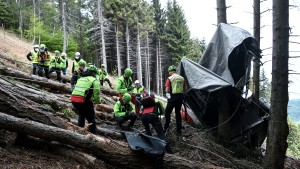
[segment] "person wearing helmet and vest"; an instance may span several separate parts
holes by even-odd
[[[116,86],[116,88],[119,94],[120,99],[124,93],[128,93],[132,91],[133,89],[131,75],[132,77],[132,70],[130,68],[126,68],[124,72],[124,76],[123,74],[122,76],[118,78]]]
[[[95,78],[97,70],[97,67],[96,67],[92,65],[87,68],[87,74],[79,79],[78,80],[73,91],[70,99],[72,103],[72,104],[78,112],[79,116],[78,121],[78,126],[83,127],[85,126],[85,119],[91,124],[89,127],[89,131],[92,133],[96,133],[96,127],[95,114],[93,102],[98,103],[100,103],[100,85],[99,81]]]
[[[45,77],[49,79],[50,78],[49,76],[49,72],[50,62],[51,58],[47,51],[47,49],[45,45],[43,44],[41,44],[40,47],[38,54],[38,67],[39,67],[38,71],[38,75],[42,77],[44,76],[44,72],[45,73]]]
[[[36,74],[36,70],[38,66],[38,59],[39,45],[34,45],[33,48],[33,50],[27,54],[27,59],[30,61],[32,61],[33,70],[32,72],[35,76]]]
[[[84,76],[86,72],[86,62],[84,60],[80,60],[78,63],[79,67],[77,70],[75,70],[72,76],[71,81],[71,85],[73,89],[75,85],[80,77]]]
[[[140,84],[139,80],[137,80],[133,83],[135,83],[135,85],[132,91],[132,94],[134,94],[136,100],[135,105],[135,110],[137,115],[139,116],[140,114],[140,103],[142,96],[142,95],[145,91],[144,90],[144,86],[140,85]]]
[[[62,60],[61,70],[64,76],[65,74],[66,76],[66,71],[68,67],[68,62],[67,57],[66,59],[67,54],[63,52],[61,55],[61,62]]]
[[[134,124],[137,118],[136,114],[134,112],[134,108],[132,103],[131,102],[131,95],[128,93],[124,93],[122,97],[122,98],[119,99],[114,106],[114,118],[120,128],[124,129],[128,129],[132,127],[133,127]],[[123,122],[124,123],[129,120],[130,120],[130,124],[127,126],[123,126]]]
[[[49,75],[53,72],[55,71],[57,75],[57,80],[60,81],[61,81],[61,71],[62,59],[61,61],[59,54],[60,56],[60,53],[57,49],[55,52],[55,57],[50,61],[51,67],[50,72],[49,70]]]
[[[83,60],[84,61],[82,58],[81,60],[80,53],[78,52],[75,53],[75,58],[73,62],[72,71],[73,74],[77,69],[78,71],[79,65],[79,61]]]
[[[109,79],[108,78],[108,74],[106,70],[105,69],[105,65],[103,64],[101,64],[101,69],[100,67],[99,73],[100,83],[102,87],[105,80],[109,85],[111,89],[113,89],[112,86],[112,85]]]
[[[181,135],[181,116],[180,112],[184,97],[183,94],[186,89],[186,86],[184,78],[176,73],[176,67],[173,65],[168,68],[169,75],[170,75],[167,80],[165,85],[166,89],[166,93],[170,93],[170,97],[171,96],[168,100],[168,101],[165,112],[165,118],[166,118],[164,126],[165,133],[168,128],[170,123],[170,115],[174,107],[175,109],[176,122],[176,126],[177,132],[176,133],[177,135]]]

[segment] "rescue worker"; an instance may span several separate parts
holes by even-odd
[[[114,118],[120,128],[123,129],[127,130],[131,128],[134,124],[137,118],[137,117],[133,110],[134,110],[133,105],[131,102],[131,95],[128,93],[124,93],[122,97],[122,98],[119,99],[114,106]],[[129,120],[130,120],[130,124],[128,126],[124,126],[123,123],[124,123]]]
[[[34,45],[33,48],[33,50],[27,54],[27,59],[30,61],[32,61],[32,68],[33,68],[32,72],[35,76],[36,74],[36,70],[38,66],[38,59],[39,45]]]
[[[76,84],[71,96],[71,100],[72,104],[76,109],[77,110],[79,115],[78,122],[78,126],[83,127],[85,126],[85,119],[91,124],[89,127],[89,131],[92,133],[96,133],[96,127],[95,114],[93,102],[98,103],[100,103],[100,85],[99,81],[95,78],[97,70],[97,67],[93,66],[89,66],[87,69],[88,71],[85,77],[81,77]]]
[[[63,52],[61,55],[61,59],[62,63],[61,68],[63,75],[66,75],[66,71],[68,67],[68,59],[66,58],[67,54]]]
[[[135,110],[137,115],[139,116],[140,114],[140,104],[142,96],[142,93],[143,95],[145,91],[144,90],[144,86],[140,85],[140,84],[139,80],[137,80],[133,83],[135,83],[135,85],[132,91],[132,94],[134,94],[136,100],[135,105]]]
[[[86,62],[84,60],[80,60],[78,64],[79,66],[77,70],[75,71],[74,72],[71,79],[71,82],[72,90],[80,77],[84,76],[84,75],[86,72]]]
[[[80,53],[78,52],[75,53],[75,58],[73,62],[72,71],[73,74],[77,69],[78,71],[79,65],[78,64],[80,60],[84,60],[80,58]]]
[[[60,56],[60,53],[57,49],[55,52],[55,57],[50,61],[51,67],[50,72],[49,70],[49,75],[53,72],[55,71],[57,75],[57,78],[55,78],[59,81],[61,81],[61,71],[62,59],[61,61],[59,54]]]
[[[146,134],[152,136],[152,134],[150,128],[150,123],[158,135],[159,138],[163,140],[166,140],[165,133],[164,135],[163,128],[161,122],[159,118],[159,115],[161,115],[165,114],[165,110],[163,106],[162,102],[155,98],[155,96],[152,92],[150,95],[150,97],[147,93],[141,100],[141,104],[143,108],[141,116],[141,120],[146,132]]]
[[[165,118],[166,118],[164,126],[164,131],[165,133],[168,128],[170,123],[170,116],[173,109],[175,106],[176,123],[176,127],[177,131],[176,133],[178,136],[181,135],[181,116],[180,111],[183,101],[184,97],[183,94],[186,88],[185,82],[184,78],[176,73],[176,67],[173,65],[168,68],[169,75],[170,75],[167,80],[165,85],[166,89],[166,93],[170,93],[170,97],[171,96],[168,100],[168,101],[165,112]]]
[[[116,86],[116,88],[119,94],[120,99],[124,93],[128,93],[132,91],[133,89],[131,75],[132,77],[132,70],[130,68],[126,68],[124,72],[124,76],[123,74],[122,76],[118,78]]]
[[[38,67],[39,67],[38,71],[38,75],[42,77],[44,76],[44,72],[45,73],[45,77],[49,79],[50,78],[49,75],[49,70],[50,62],[51,58],[47,51],[47,49],[45,45],[43,44],[41,44],[40,47],[38,54]]]
[[[109,79],[108,78],[108,74],[106,70],[105,69],[105,65],[103,64],[101,64],[101,69],[100,67],[99,73],[100,83],[102,87],[105,80],[109,85],[111,89],[113,89],[112,86],[112,85]]]

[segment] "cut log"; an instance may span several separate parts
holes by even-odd
[[[42,87],[44,87],[56,90],[68,93],[71,93],[71,87],[70,85],[64,84],[51,80],[41,77],[34,75],[10,68],[2,66],[0,66],[0,74],[7,76],[14,77],[15,77],[16,80],[27,82],[34,84],[36,84]]]
[[[13,77],[17,80],[26,82],[39,85],[39,86],[52,89],[55,90],[67,93],[71,93],[72,92],[71,85],[67,83],[68,84],[63,84],[53,80],[51,80],[41,77],[27,73],[21,71],[6,67],[2,65],[1,67],[0,65],[0,74],[3,75]],[[111,96],[116,96],[118,95],[117,91],[113,90],[103,87],[101,87],[101,93]]]
[[[83,135],[70,131],[59,128],[46,125],[36,122],[18,118],[2,113],[0,113],[0,127],[7,130],[24,134],[29,135],[40,138],[50,141],[56,141],[89,151],[90,152],[97,157],[108,163],[117,165],[123,168],[153,168],[153,158],[143,155],[143,154],[134,152],[130,150],[127,143],[115,140],[108,139],[104,137],[96,136],[91,134],[87,135]],[[184,158],[178,157],[174,155],[169,155],[165,155],[163,164],[165,168],[179,169],[183,168],[187,169],[192,168],[206,168],[205,165],[198,162],[191,161]]]
[[[103,104],[97,104],[96,106],[96,110],[105,112],[110,113],[112,113],[114,110],[115,109],[111,106]]]
[[[61,78],[62,82],[66,83],[70,83],[71,82],[71,78],[72,77],[68,76],[61,74]],[[54,72],[49,75],[51,79],[56,79],[57,77],[56,73]]]
[[[102,120],[105,120],[112,121],[113,119],[114,118],[112,113],[108,113],[100,111],[95,111],[95,113],[96,117],[97,117]]]
[[[49,125],[56,126],[61,128],[65,128],[65,124],[64,120],[52,114],[55,113],[52,109],[47,108],[47,106],[34,102],[31,100],[19,94],[22,91],[11,88],[12,84],[8,82],[7,82],[0,78],[0,111],[3,111],[11,115],[19,117],[26,118],[36,121],[44,123]]]

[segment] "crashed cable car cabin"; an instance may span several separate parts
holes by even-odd
[[[232,143],[241,143],[256,147],[261,146],[267,134],[267,130],[270,107],[269,103],[261,97],[259,103],[255,103],[251,98],[251,92],[248,90],[247,85],[250,75],[251,65],[251,60],[255,60],[260,56],[256,41],[249,32],[240,28],[230,25],[221,23],[218,27],[214,35],[200,61],[196,63],[190,60],[184,58],[177,69],[179,74],[185,78],[187,82],[188,88],[185,98],[187,108],[193,111],[187,111],[189,116],[193,117],[209,128],[217,128],[228,124],[230,139]],[[219,124],[219,115],[225,108],[228,113],[227,120]]]

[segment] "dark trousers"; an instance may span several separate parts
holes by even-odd
[[[66,75],[66,68],[62,68],[61,70],[62,70],[63,75]]]
[[[127,115],[123,117],[119,117],[115,116],[114,118],[117,123],[121,128],[122,126],[122,124],[129,120],[130,120],[130,125],[129,123],[128,127],[133,127],[134,124],[137,118],[137,116],[135,115]]]
[[[109,79],[107,78],[103,79],[101,79],[100,82],[101,86],[103,86],[105,80],[109,85],[111,88],[112,86],[112,85]]]
[[[45,77],[49,79],[50,79],[49,74],[49,66],[39,65],[38,64],[39,67],[38,72],[38,76],[39,76],[43,77],[44,75],[44,71],[45,73]]]
[[[150,123],[155,130],[158,135],[159,138],[163,140],[166,140],[165,134],[164,134],[162,125],[160,120],[158,116],[159,115],[157,115],[153,113],[150,113],[146,114],[142,114],[141,119],[141,120],[146,132],[146,134],[152,136],[152,134],[150,128]]]
[[[181,134],[181,116],[180,112],[184,97],[183,98],[183,94],[173,94],[175,95],[171,95],[171,97],[168,101],[165,112],[165,119],[166,117],[164,128],[166,131],[169,126],[170,122],[170,116],[174,107],[175,107],[176,122],[177,134]]]
[[[85,101],[87,102],[83,103],[72,102],[73,106],[78,110],[79,119],[78,117],[78,126],[83,127],[85,126],[85,118],[88,122],[92,124],[89,126],[89,131],[92,133],[96,133],[96,128],[95,113],[93,103],[90,101]]]
[[[51,68],[49,72],[49,75],[55,71],[57,75],[57,78],[55,78],[59,81],[61,81],[61,70],[58,68]]]
[[[34,63],[32,64],[33,68],[33,73],[32,71],[33,75],[36,75],[36,72],[38,65],[37,63]]]

